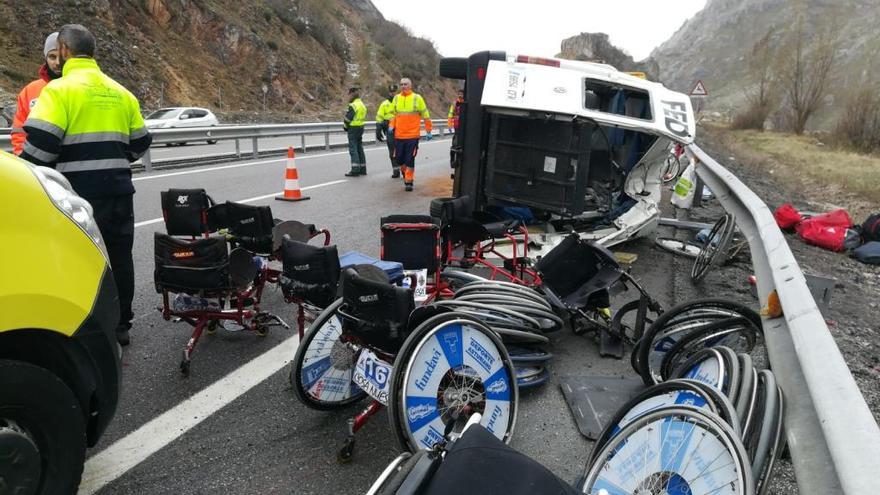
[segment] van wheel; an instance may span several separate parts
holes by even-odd
[[[0,360],[0,480],[4,480],[6,493],[75,493],[81,478],[85,456],[86,440],[84,415],[80,405],[70,388],[58,377],[46,369],[23,362],[8,360]]]
[[[217,143],[219,141],[217,140],[207,140],[207,144],[212,145]]]
[[[439,65],[439,73],[441,77],[464,80],[467,76],[468,62],[468,58],[458,57],[445,57],[440,60]]]

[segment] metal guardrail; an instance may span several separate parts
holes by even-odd
[[[766,204],[736,177],[697,146],[693,145],[687,149],[698,161],[697,174],[711,189],[726,210],[736,215],[737,225],[749,241],[760,300],[764,304],[772,290],[777,292],[784,314],[777,318],[763,318],[765,341],[772,366],[786,401],[785,427],[800,494],[820,494],[873,495],[877,493],[876,471],[880,457],[880,430],[837,346],[806,284],[805,278]]]
[[[259,158],[259,148],[258,143],[260,139],[289,136],[300,136],[300,149],[307,150],[306,136],[324,135],[324,149],[331,150],[330,135],[335,134],[344,134],[341,121],[321,123],[246,125],[160,129],[150,129],[154,145],[193,141],[235,140],[235,155],[241,157],[240,140],[249,139],[253,142],[251,154],[254,159]],[[151,171],[153,161],[149,149],[141,160],[146,171]],[[7,151],[11,150],[10,135],[0,135],[0,148]],[[447,119],[432,119],[432,123],[435,129],[442,132],[447,126]],[[365,122],[365,132],[375,130],[375,121]]]

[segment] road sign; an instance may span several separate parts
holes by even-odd
[[[708,92],[705,87],[705,86],[701,80],[698,80],[691,91],[689,96],[698,96],[703,97],[708,96]]]

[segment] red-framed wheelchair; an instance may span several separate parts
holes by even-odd
[[[381,242],[380,247],[380,259],[402,263],[404,269],[410,273],[424,270],[426,275],[425,294],[416,297],[426,304],[438,299],[450,298],[453,294],[450,285],[441,276],[441,228],[439,219],[424,215],[407,215],[400,214],[382,217],[380,221]],[[417,277],[410,287],[416,288],[421,284]]]
[[[533,286],[540,284],[540,278],[535,270],[531,268],[528,253],[529,236],[527,227],[519,220],[484,222],[471,213],[472,203],[468,195],[456,198],[437,198],[431,201],[430,212],[432,216],[440,219],[442,246],[441,257],[443,266],[487,271],[485,278],[492,280],[503,279],[521,285]],[[510,252],[506,253],[501,250],[502,244],[510,245]]]

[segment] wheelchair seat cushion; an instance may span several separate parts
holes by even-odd
[[[425,490],[421,492],[427,495],[445,495],[462,492],[462,487],[467,487],[467,493],[518,495],[572,495],[581,493],[556,476],[543,465],[506,445],[480,425],[472,425],[449,449],[443,462],[428,482]]]
[[[171,189],[161,192],[161,205],[167,233],[171,235],[186,236],[199,236],[211,231],[207,219],[207,213],[211,204],[211,200],[204,189]]]
[[[506,235],[516,230],[521,225],[521,221],[513,219],[505,221],[483,224],[483,226],[492,238],[502,238]]]
[[[283,264],[282,287],[286,295],[299,297],[320,307],[325,307],[334,300],[340,272],[339,258],[336,246],[315,246],[285,237],[282,242],[281,254]]]
[[[168,290],[179,292],[189,292],[221,291],[230,288],[229,271],[229,259],[227,244],[223,237],[217,236],[190,241],[186,241],[156,232],[154,236],[154,248],[155,264],[154,279],[157,291]]]
[[[407,335],[407,320],[414,307],[413,293],[408,289],[401,288],[386,282],[371,280],[359,274],[355,269],[349,268],[342,271],[342,295],[345,312],[355,319],[345,318],[344,328],[369,344],[393,355],[398,351]]]

